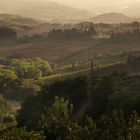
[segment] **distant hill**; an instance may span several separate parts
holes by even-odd
[[[6,14],[0,14],[0,25],[2,25],[2,24],[6,26],[7,25],[12,24],[27,25],[38,25],[41,21],[33,19],[20,16],[16,15]]]
[[[136,0],[131,0],[130,2],[126,2],[125,0],[123,1],[121,2],[123,3],[113,4],[115,3],[110,3],[110,5],[93,6],[90,10],[95,14],[97,15],[100,14],[114,12],[118,12],[119,10],[119,13],[122,13],[130,17],[140,17],[140,1],[138,0],[137,1],[136,3]]]
[[[0,13],[8,13],[17,15],[17,14],[21,16],[33,18],[38,19],[42,19],[47,21],[60,22],[58,21],[63,22],[80,21],[86,19],[87,19],[92,16],[91,15],[90,12],[82,10],[81,10],[64,5],[59,4],[54,2],[50,2],[42,0],[37,1],[31,0],[26,0],[22,1],[18,0],[12,0],[12,2],[9,2],[9,0],[3,0],[5,1],[0,1],[1,2],[0,7]],[[5,7],[7,8],[2,8]]]
[[[132,22],[133,20],[133,19],[123,14],[119,13],[104,13],[106,14],[102,14],[92,18],[90,20],[97,23],[123,23]]]

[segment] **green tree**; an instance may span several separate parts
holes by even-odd
[[[42,72],[41,71],[38,67],[34,65],[29,61],[25,59],[26,60],[21,60],[13,59],[11,62],[11,66],[13,66],[19,78],[23,78],[27,79],[25,78],[29,79],[36,78],[40,78],[42,76]]]
[[[136,112],[132,112],[134,113],[130,116],[129,121],[129,138],[132,140],[139,140],[140,136],[140,118],[137,114]]]
[[[73,107],[74,106],[70,105],[68,101],[66,101],[62,98],[55,97],[55,100],[53,104],[49,107],[47,111],[47,115],[45,116],[43,116],[42,123],[41,121],[42,125],[42,126],[46,133],[46,137],[47,135],[49,139],[52,137],[58,139],[64,140],[68,137],[71,123],[71,118]]]
[[[80,133],[81,137],[81,140],[95,140],[99,137],[97,137],[98,135],[97,134],[98,132],[96,124],[91,117],[86,117],[86,118],[83,124],[81,134]]]
[[[2,91],[7,88],[8,88],[8,85],[9,87],[12,83],[17,77],[14,71],[13,71],[9,69],[0,69],[0,87],[1,91]]]
[[[5,140],[45,140],[45,136],[43,136],[43,134],[31,131],[32,132],[28,132],[24,129],[20,128],[14,128],[10,130],[7,130],[0,135],[0,139]]]

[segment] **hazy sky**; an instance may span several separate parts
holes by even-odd
[[[132,2],[140,2],[140,0],[47,0],[49,1],[53,1],[64,4],[71,5],[75,7],[77,7],[81,8],[82,6],[82,8],[86,7],[90,7],[103,6],[115,4],[113,5],[117,4],[118,5],[124,4],[127,3],[125,4]]]
[[[140,17],[140,0],[4,0],[0,0],[0,10],[3,13],[16,10],[20,11],[20,8],[24,9],[21,7],[27,6],[28,10],[31,7],[37,7],[37,6],[41,8],[39,9],[43,9],[40,6],[44,5],[44,3],[46,1],[56,2],[65,5],[69,5],[69,6],[85,10],[89,11],[95,15],[101,14],[104,13],[115,12],[122,13],[126,15],[136,17]],[[28,5],[28,1],[37,1],[37,3],[31,4]],[[14,12],[17,14],[19,13]],[[25,13],[27,12],[25,11],[24,11]],[[20,6],[17,5],[19,4]],[[19,3],[20,1],[20,5]],[[39,5],[38,3],[39,1]]]
[[[47,1],[56,2],[61,4],[68,5],[78,8],[87,9],[89,6],[89,8],[94,7],[100,6],[100,7],[102,6],[117,5],[119,6],[127,4],[126,5],[128,4],[126,3],[131,3],[140,2],[140,0],[31,0],[34,1]],[[0,2],[7,1],[9,6],[11,2],[12,4],[12,1],[22,1],[20,2],[25,1],[30,1],[28,0],[0,0]]]

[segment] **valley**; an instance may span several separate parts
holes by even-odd
[[[77,1],[53,0],[12,0],[12,2],[8,0],[4,1],[0,0],[0,90],[0,140],[139,140],[140,136],[140,18],[138,15],[139,2],[128,0],[119,3],[119,0],[113,3],[112,0],[107,0],[106,3],[102,1]],[[95,4],[95,6],[89,3]]]

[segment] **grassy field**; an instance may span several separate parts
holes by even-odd
[[[90,72],[91,68],[89,67],[87,68],[86,68],[79,70],[71,72],[64,72],[57,74],[52,75],[45,77],[44,77],[39,80],[55,80],[61,78],[66,78],[67,77],[76,75],[80,74],[84,73],[83,74],[87,72]],[[92,70],[98,71],[99,70],[101,69],[108,68],[114,66],[116,66],[120,64],[124,64],[121,62],[117,63],[114,63],[106,65],[99,66],[98,69],[98,70],[97,69],[97,67],[96,67]]]
[[[16,54],[21,55],[21,57],[26,58],[40,57],[46,59],[51,63],[55,63],[59,65],[67,65],[76,61],[86,60],[94,57],[97,55],[103,56],[109,54],[116,54],[128,51],[131,51],[140,50],[139,43],[121,43],[103,44],[97,44],[93,41],[95,40],[87,41],[82,41],[74,40],[76,41],[64,40],[66,41],[60,40],[42,40],[44,41],[39,41],[27,43],[13,44],[9,44],[5,46],[4,45],[0,45],[0,56],[5,56],[3,57],[12,56]]]

